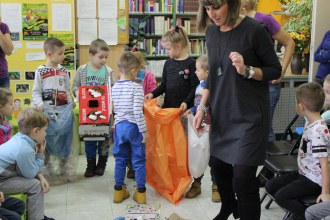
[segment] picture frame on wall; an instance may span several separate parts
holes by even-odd
[[[30,84],[24,83],[20,83],[22,84],[16,84],[15,86],[15,90],[17,94],[26,94],[30,93]]]
[[[8,73],[10,80],[20,80],[21,78],[21,72],[19,71],[9,71]]]
[[[25,71],[25,79],[28,80],[34,80],[35,78],[35,71]]]

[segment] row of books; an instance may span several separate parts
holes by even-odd
[[[146,21],[146,26],[141,30],[147,35],[162,35],[171,28],[172,28],[172,24],[173,20],[170,18],[163,16],[150,16],[152,17],[148,17]],[[188,35],[192,33],[197,33],[196,26],[196,20],[194,19],[182,18],[177,18],[177,23],[176,25],[183,27],[184,27]],[[131,23],[140,24],[142,18],[130,18],[129,21]],[[130,25],[129,34],[132,36],[137,35],[137,30],[133,30],[135,29]]]
[[[172,13],[174,8],[174,2],[175,0],[129,0],[129,12],[141,12],[139,13],[145,12],[149,13],[151,12]],[[196,12],[198,11],[198,7],[199,5],[198,0],[177,0],[176,5],[175,12],[183,13],[186,12]]]
[[[139,42],[138,44],[138,48],[144,50],[148,56],[163,56],[167,55],[167,51],[162,46],[161,39],[143,39],[145,40]],[[188,42],[190,43],[191,54],[194,55],[198,56],[198,55],[207,53],[206,45],[204,39],[192,39]]]

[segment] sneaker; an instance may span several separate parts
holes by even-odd
[[[201,182],[194,181],[191,186],[191,187],[188,191],[185,196],[186,198],[190,198],[190,199],[194,198],[200,194],[201,194]]]
[[[137,188],[136,190],[133,197],[134,201],[135,201],[139,204],[146,204],[146,192],[140,193],[142,192],[137,191],[139,190]]]
[[[115,190],[114,195],[114,197],[113,202],[116,203],[120,203],[124,200],[128,198],[129,198],[130,194],[126,187],[127,186],[122,186],[122,189],[120,190]]]
[[[212,187],[212,201],[215,202],[221,202],[220,192],[219,194],[218,189],[218,188],[216,184],[213,184]]]
[[[49,218],[51,217],[44,216],[44,219],[42,220],[56,220],[53,218]]]

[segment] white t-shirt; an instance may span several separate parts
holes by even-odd
[[[304,131],[300,145],[298,153],[298,161],[299,173],[305,176],[314,182],[322,186],[322,181],[321,168],[320,164],[319,157],[328,157],[328,148],[330,141],[330,137],[328,128],[324,120],[321,119],[310,124],[309,125],[307,121],[304,128]]]

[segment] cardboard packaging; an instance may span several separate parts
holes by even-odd
[[[150,204],[152,205],[134,204],[128,204],[125,211],[125,220],[161,220],[160,211],[160,205]]]

